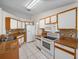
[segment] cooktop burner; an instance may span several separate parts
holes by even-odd
[[[51,40],[53,40],[58,39],[54,37],[46,36],[48,37],[43,37]]]

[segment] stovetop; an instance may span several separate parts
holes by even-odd
[[[54,40],[58,38],[47,36],[43,38],[45,38],[49,39],[50,40]]]

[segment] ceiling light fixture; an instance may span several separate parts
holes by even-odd
[[[40,0],[33,0],[32,2],[25,5],[26,8],[29,9],[30,9],[36,5]]]

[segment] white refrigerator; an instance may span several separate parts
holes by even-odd
[[[35,26],[33,25],[26,25],[26,41],[29,42],[36,40],[35,39]]]

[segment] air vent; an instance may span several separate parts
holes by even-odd
[[[31,11],[31,9],[27,9],[27,11]]]

